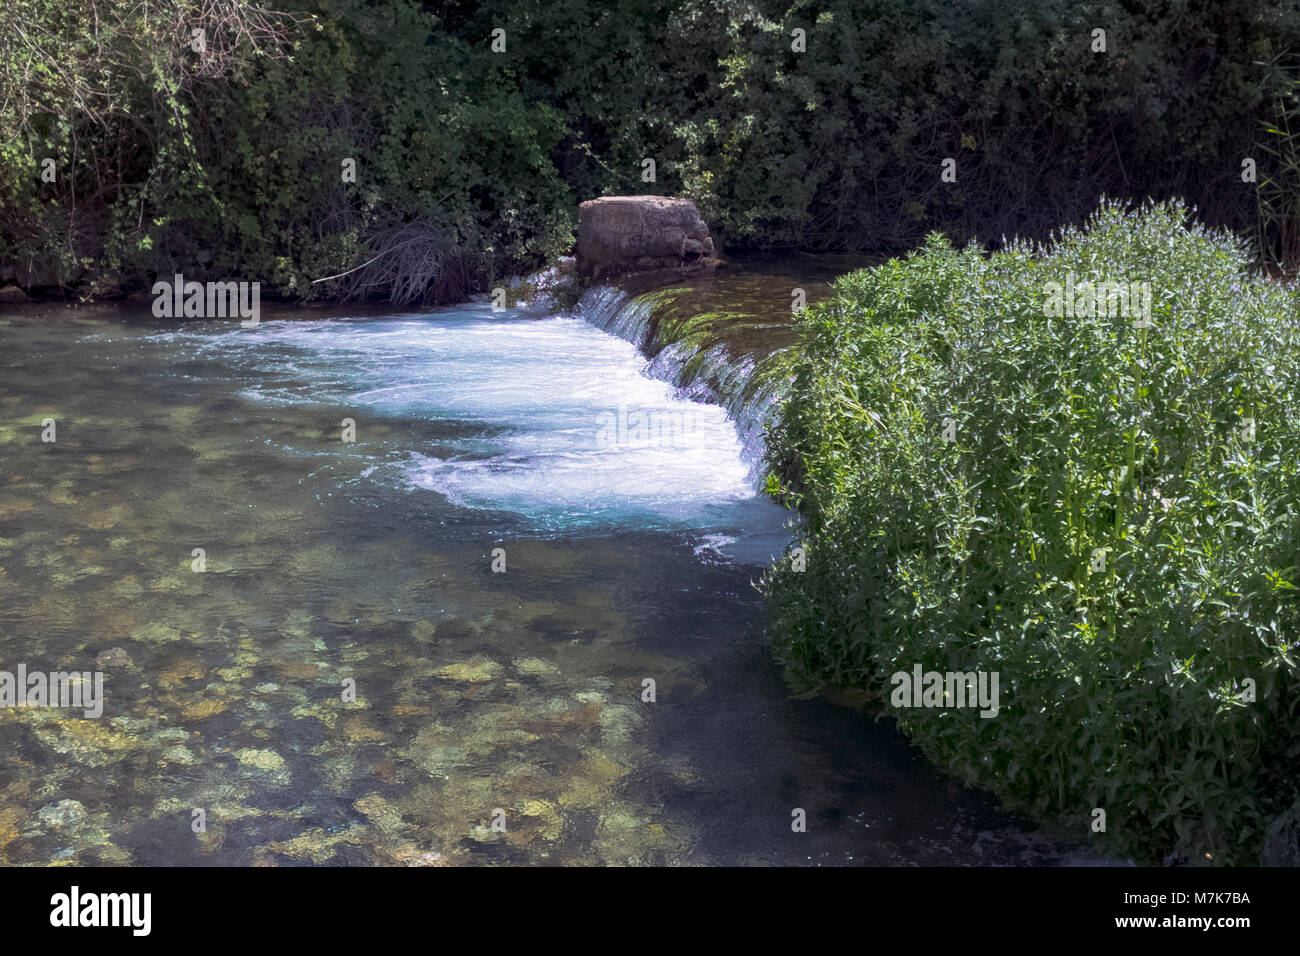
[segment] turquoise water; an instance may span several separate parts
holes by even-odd
[[[12,864],[886,864],[1076,862],[1084,855],[1019,825],[990,799],[940,776],[891,729],[844,705],[793,699],[760,643],[761,602],[752,582],[789,538],[785,514],[755,492],[743,440],[720,407],[693,401],[653,376],[634,346],[575,318],[465,307],[417,315],[264,320],[256,330],[219,322],[162,323],[146,316],[94,310],[0,316],[0,668],[102,670],[106,702],[98,720],[60,709],[0,709],[0,857]],[[808,833],[791,831],[794,810],[807,811]],[[56,441],[40,440],[46,418],[57,421]]]

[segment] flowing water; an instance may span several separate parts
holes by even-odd
[[[13,864],[923,864],[1081,862],[1087,855],[1023,827],[985,795],[964,789],[930,767],[891,727],[847,706],[792,697],[759,641],[761,602],[752,582],[789,540],[788,516],[754,491],[753,424],[739,432],[722,406],[693,401],[719,373],[666,368],[585,319],[467,306],[416,315],[284,319],[244,330],[232,322],[167,323],[115,311],[24,312],[0,318],[0,669],[102,671],[104,715],[54,708],[0,708],[0,859]],[[607,326],[636,302],[605,303]],[[807,812],[807,833],[792,831],[795,810]]]

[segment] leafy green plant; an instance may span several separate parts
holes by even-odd
[[[1102,193],[1132,198],[1186,196],[1206,222],[1259,229],[1266,257],[1295,256],[1294,116],[1278,66],[1300,51],[1300,9],[1278,0],[1226,0],[1209,6],[1128,5],[1106,12],[1107,53],[1091,52],[1095,12],[1070,0],[1014,0],[994,5],[932,0],[643,0],[613,5],[595,0],[502,0],[433,4],[404,0],[302,0],[279,12],[236,0],[12,0],[0,8],[0,267],[33,284],[84,296],[146,287],[154,273],[259,279],[283,295],[346,295],[357,287],[313,280],[345,273],[371,294],[443,302],[483,288],[489,274],[523,272],[570,249],[577,203],[604,193],[672,193],[695,199],[723,249],[790,247],[890,252],[913,247],[936,228],[955,238],[1016,234],[1045,239],[1059,223],[1082,221]],[[424,228],[455,254],[394,258],[392,238]],[[1256,155],[1268,181],[1244,188],[1233,165]],[[509,26],[506,52],[493,53],[487,39],[502,23]],[[343,158],[358,162],[356,183],[339,178]],[[956,159],[956,182],[940,181],[940,163]],[[45,158],[58,161],[57,182],[41,179]],[[206,53],[191,48],[194,29],[207,30]],[[658,164],[654,182],[640,178],[647,157]]]
[[[774,488],[807,516],[804,572],[784,561],[767,577],[774,645],[799,682],[873,688],[887,698],[891,674],[922,664],[925,670],[999,672],[1003,707],[994,720],[954,708],[890,709],[901,727],[935,761],[1046,818],[1087,833],[1094,807],[1107,810],[1109,848],[1154,863],[1171,851],[1218,862],[1254,862],[1268,818],[1292,802],[1300,732],[1295,647],[1300,628],[1300,291],[1253,276],[1245,244],[1194,224],[1180,203],[1130,210],[1104,204],[1084,231],[1067,230],[1049,251],[1019,241],[988,257],[934,235],[917,254],[841,278],[832,298],[805,312],[792,390],[770,438]],[[1054,285],[1072,283],[1150,283],[1150,326],[1131,301],[1125,315],[1116,296],[1097,314],[1051,315]]]

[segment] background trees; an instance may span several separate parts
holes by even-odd
[[[655,192],[695,198],[725,247],[902,251],[933,230],[997,243],[1004,234],[1044,238],[1061,225],[1082,222],[1102,194],[1124,198],[1183,196],[1207,222],[1251,230],[1270,259],[1295,261],[1298,241],[1294,54],[1300,50],[1300,10],[1276,0],[1114,5],[1047,0],[975,6],[946,0],[825,0],[791,3],[708,0],[487,0],[479,3],[400,0],[294,0],[279,12],[231,0],[10,0],[0,16],[0,256],[21,284],[103,294],[143,287],[155,273],[257,277],[285,295],[385,295],[397,301],[447,301],[564,251],[571,241],[577,202],[603,193]],[[1256,160],[1260,184],[1241,182],[1242,159]],[[956,159],[957,182],[939,181],[943,159]],[[641,181],[645,158],[656,160],[656,182]],[[491,34],[506,30],[505,52],[492,52]],[[1106,30],[1106,52],[1092,52],[1096,28]],[[356,160],[356,182],[344,181],[342,162]],[[806,50],[793,49],[796,28],[805,32]]]

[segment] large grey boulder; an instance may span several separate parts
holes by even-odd
[[[579,275],[596,278],[616,273],[678,267],[703,267],[716,263],[714,243],[693,202],[684,199],[656,196],[616,196],[594,199],[580,204],[578,238],[576,256]]]

